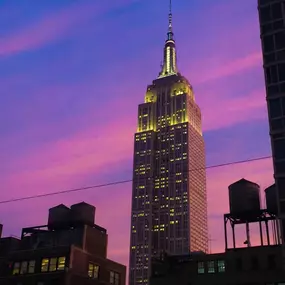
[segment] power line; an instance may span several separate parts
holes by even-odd
[[[92,189],[100,188],[104,187],[117,185],[122,184],[129,183],[133,181],[133,179],[128,179],[130,180],[125,180],[117,181],[101,184],[94,185],[83,187],[70,189],[54,192],[35,195],[11,199],[0,201],[0,204],[5,204],[9,203],[22,201],[34,199],[38,198],[42,198],[52,196],[69,193],[76,192],[84,191]],[[259,161],[271,158],[273,156],[265,156],[263,157],[259,157],[250,159],[242,160],[231,162],[220,164],[213,165],[202,168],[190,169],[186,172],[190,172],[197,171],[207,169],[212,169],[221,167],[234,165],[252,162],[255,161]]]

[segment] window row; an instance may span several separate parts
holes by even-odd
[[[267,97],[269,98],[280,94],[281,93],[285,93],[285,84],[284,82],[280,84],[277,84],[279,83],[273,85],[269,85],[269,87],[267,84]]]
[[[208,273],[216,273],[216,272],[220,273],[225,272],[226,268],[225,265],[225,261],[223,260],[219,260],[217,261],[208,261],[206,262],[202,261],[198,262],[198,274],[203,274],[207,272]]]
[[[46,258],[42,259],[41,264],[41,272],[46,272],[59,271],[64,270],[65,266],[65,257],[55,257],[51,258]],[[31,260],[29,261],[14,262],[12,274],[14,275],[23,274],[31,274],[35,273],[36,260]]]
[[[262,23],[282,18],[282,4],[280,3],[273,3],[275,4],[268,5],[260,8],[260,20]],[[267,4],[269,2],[265,0],[264,1],[260,1],[262,5],[263,4]]]
[[[41,264],[41,272],[50,272],[61,271],[65,269],[65,261],[66,261],[65,257],[54,257],[52,258],[46,258],[42,259]],[[14,275],[18,275],[31,274],[35,273],[36,261],[34,260],[30,260],[28,261],[14,262],[13,269],[12,274]],[[88,270],[88,276],[93,279],[98,279],[99,275],[99,265],[91,263],[89,263]],[[119,285],[120,285],[120,274],[116,272],[112,271],[110,271],[110,284]]]
[[[267,64],[271,64],[275,62],[276,61],[285,61],[285,50],[283,49],[284,50],[275,51],[270,53],[264,54],[264,62],[265,66]]]
[[[272,119],[284,116],[285,118],[285,97],[281,98],[279,98],[269,99],[268,101],[270,117]]]
[[[263,50],[265,53],[269,53],[279,49],[284,49],[285,47],[285,31],[280,31],[274,34],[263,36]]]
[[[268,67],[265,69],[266,73],[266,77],[267,83],[268,85],[280,82],[281,81],[285,81],[285,63],[282,63],[274,65]],[[285,34],[284,37],[285,39]],[[284,46],[285,48],[285,43]]]
[[[261,27],[261,33],[262,35],[274,32],[277,30],[282,29],[284,26],[284,22],[282,18],[281,20],[279,20],[272,22],[267,22],[266,24],[262,24]]]

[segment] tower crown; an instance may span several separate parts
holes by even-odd
[[[170,0],[169,10],[168,21],[168,26],[167,39],[165,43],[164,50],[164,57],[162,67],[162,69],[159,75],[159,78],[168,76],[173,75],[178,73],[177,68],[177,63],[176,52],[174,36],[173,30],[172,19],[172,0]]]

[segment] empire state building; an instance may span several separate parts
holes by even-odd
[[[178,72],[175,43],[172,24],[172,13],[170,5],[168,33],[164,48],[163,58],[163,65],[158,77],[147,87],[145,102],[139,105],[137,131],[134,137],[134,152],[132,198],[130,250],[129,279],[129,285],[148,284],[151,267],[151,258],[159,255],[163,252],[174,255],[187,254],[194,251],[208,251],[207,205],[205,157],[205,150],[201,124],[201,111],[195,101],[193,89],[189,81]]]

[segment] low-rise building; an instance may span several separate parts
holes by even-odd
[[[152,275],[149,285],[170,285],[174,284],[185,285],[206,285],[210,284],[217,285],[221,285],[262,284],[262,285],[269,284],[285,284],[285,273],[282,268],[282,258],[280,245],[273,245],[271,246],[264,246],[230,249],[223,253],[210,254],[198,253],[193,253],[186,256],[169,256],[165,255],[158,259],[153,260]]]
[[[94,223],[95,213],[95,207],[85,203],[81,203],[70,206],[70,208],[62,204],[49,210],[49,219],[47,225],[28,228],[23,228],[21,238],[18,239],[13,237],[5,238],[0,239],[0,285],[91,285],[104,284],[125,285],[126,267],[107,258],[107,242],[108,238],[106,229],[99,226]]]

